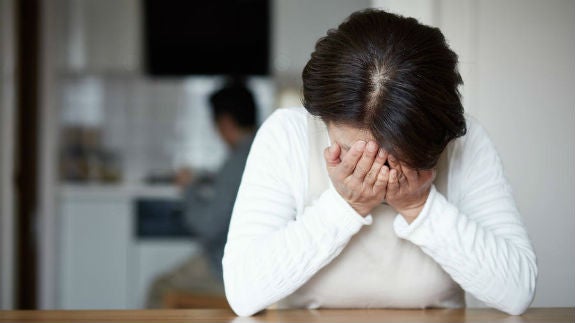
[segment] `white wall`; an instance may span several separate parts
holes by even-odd
[[[460,69],[466,84],[463,89],[464,101],[467,112],[478,118],[491,136],[501,156],[519,208],[522,214],[538,258],[539,276],[534,306],[575,306],[575,203],[574,175],[575,121],[575,1],[569,0],[540,1],[536,0],[475,1],[439,0],[432,1],[416,0],[373,1],[374,6],[389,8],[393,11],[422,18],[424,22],[440,27],[453,48],[460,56]],[[476,301],[470,300],[470,306],[480,305]]]
[[[575,209],[574,205],[575,91],[575,1],[508,0],[501,2],[481,1],[477,9],[478,25],[477,32],[476,115],[488,130],[499,150],[515,193],[519,208],[523,215],[538,257],[539,279],[534,306],[575,306]]]
[[[286,81],[285,77],[290,79],[286,82],[294,82],[298,87],[301,83],[301,73],[311,54],[318,39],[326,34],[328,29],[337,27],[343,20],[353,12],[370,6],[370,0],[356,0],[352,1],[346,0],[274,0],[272,11],[273,24],[272,39],[272,70],[280,82]]]
[[[301,75],[303,68],[308,61],[318,39],[326,34],[328,29],[337,27],[351,13],[371,6],[371,0],[356,0],[352,1],[346,0],[272,0],[272,46],[271,50],[272,58],[272,71],[277,88],[275,108],[288,107],[301,105],[301,90],[302,86]]]

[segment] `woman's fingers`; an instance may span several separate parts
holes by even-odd
[[[409,185],[408,177],[407,176],[404,168],[400,168],[398,172],[398,181],[400,189],[403,188],[404,188]]]
[[[336,143],[335,143],[325,149],[324,152],[324,157],[326,161],[328,167],[334,167],[338,165],[341,162],[340,157],[341,151],[341,147]]]
[[[405,184],[406,180],[405,176],[403,172],[402,165],[396,157],[392,155],[389,155],[388,159],[389,163],[391,169],[395,169],[397,172],[397,180],[400,185]]]
[[[359,182],[363,182],[365,177],[371,170],[374,165],[374,158],[375,160],[379,149],[378,144],[373,141],[369,141],[366,146],[362,156],[356,166],[354,170],[353,175]],[[372,177],[375,179],[375,175],[379,170],[381,163],[379,166],[375,165],[376,168],[378,168],[375,173]]]
[[[387,187],[387,194],[393,196],[397,194],[399,190],[399,177],[398,170],[394,168],[391,168],[389,172],[389,179]]]
[[[397,211],[402,214],[409,223],[418,216],[424,206],[435,177],[436,173],[434,169],[428,170],[416,170],[404,164],[399,166],[402,174],[399,173],[399,169],[392,169],[390,172],[390,180],[386,197],[386,201]],[[401,179],[402,175],[405,179]]]
[[[402,188],[406,188],[408,185],[408,179],[401,164],[397,158],[393,155],[389,155],[388,159],[390,167],[390,183],[395,186],[391,191],[395,193],[395,192],[399,192]],[[391,171],[393,171],[393,175],[394,177],[392,181],[391,177]],[[388,192],[390,191],[388,188]]]
[[[383,196],[385,197],[386,192],[389,180],[389,169],[387,166],[383,165],[380,170],[378,174],[377,179],[374,185],[374,191],[377,192],[381,191]]]
[[[345,155],[340,165],[340,171],[338,175],[339,178],[345,178],[353,174],[355,169],[358,162],[362,156],[365,149],[366,143],[365,141],[358,141],[353,144],[351,148]]]
[[[378,157],[377,158],[382,161],[381,162],[385,164],[385,163],[387,160],[388,156],[389,156],[387,151],[382,148],[381,147],[378,153]]]
[[[340,195],[361,215],[367,215],[375,207],[384,201],[388,187],[390,170],[388,166],[384,165],[389,155],[374,141],[367,142],[363,141],[357,141],[352,146],[343,156],[342,153],[342,148],[337,146],[330,147],[324,151],[324,155],[328,168],[328,172],[334,186]],[[394,171],[397,176],[397,170]]]
[[[400,164],[396,157],[392,155],[389,155],[388,158],[388,162],[390,166],[391,169],[398,169],[400,166]]]
[[[419,170],[412,168],[402,164],[401,169],[407,180],[407,185],[416,186],[421,183],[425,183],[429,181],[433,181],[436,173],[435,169]]]
[[[380,173],[381,169],[385,162],[387,157],[387,152],[381,148],[380,147],[370,170],[366,176],[364,182],[369,188],[373,187],[377,180]]]
[[[416,182],[419,176],[419,172],[416,170],[405,165],[402,165],[401,168],[406,177],[409,183],[410,182]]]

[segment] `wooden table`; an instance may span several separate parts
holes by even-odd
[[[498,311],[490,309],[463,309],[453,310],[443,309],[421,310],[355,310],[351,309],[333,310],[326,309],[320,310],[269,310],[251,317],[238,317],[228,310],[193,309],[187,310],[99,310],[47,311],[0,311],[0,322],[228,322],[241,323],[264,322],[440,322],[444,323],[455,322],[503,322],[507,323],[530,322],[539,322],[552,323],[567,322],[571,323],[575,322],[575,308],[531,308],[523,316],[510,316]]]

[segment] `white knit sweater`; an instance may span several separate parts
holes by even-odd
[[[302,108],[278,109],[260,128],[250,152],[232,216],[223,262],[226,295],[233,310],[239,315],[251,315],[290,295],[339,255],[353,236],[372,221],[371,215],[364,218],[358,214],[330,186],[312,205],[306,205],[308,190],[308,149],[307,112]],[[522,314],[533,300],[537,270],[535,256],[516,207],[497,152],[485,132],[473,118],[467,118],[468,133],[454,142],[449,158],[448,186],[449,196],[444,196],[433,187],[424,208],[416,220],[410,225],[398,214],[395,219],[394,228],[396,235],[413,243],[440,265],[462,288],[490,306],[511,314]]]

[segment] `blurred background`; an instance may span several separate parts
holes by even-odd
[[[143,1],[137,0],[0,0],[0,309],[42,309],[144,308],[147,290],[156,277],[198,250],[198,243],[183,228],[178,207],[181,194],[173,179],[181,168],[209,176],[217,172],[229,152],[211,121],[208,98],[231,75],[243,75],[257,102],[259,124],[276,108],[300,105],[301,71],[308,59],[316,40],[354,11],[372,6],[413,17],[441,29],[460,58],[460,68],[465,84],[461,89],[466,110],[484,125],[500,153],[538,257],[539,279],[534,306],[575,306],[575,173],[575,0],[477,0],[312,0]],[[483,305],[469,296],[469,306]]]

